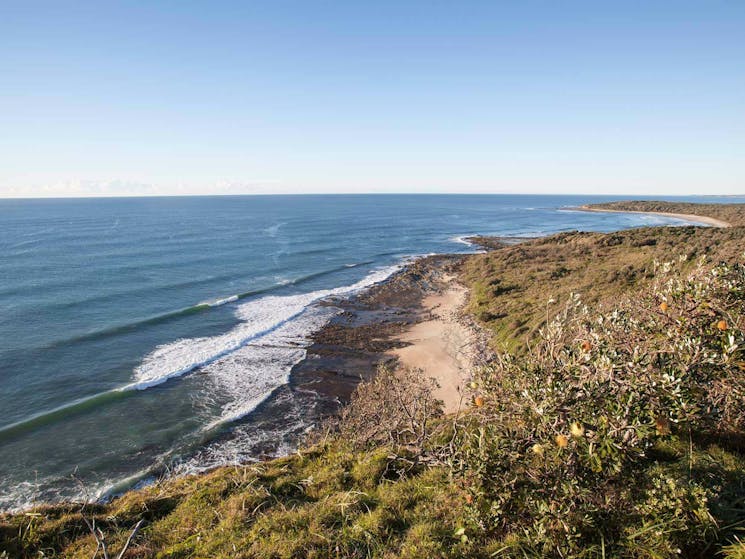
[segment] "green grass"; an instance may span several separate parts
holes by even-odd
[[[565,301],[571,292],[580,293],[587,304],[610,301],[646,285],[653,276],[654,262],[673,259],[686,254],[691,267],[701,257],[712,263],[739,257],[742,253],[745,228],[735,227],[726,229],[695,227],[643,228],[606,234],[571,232],[538,239],[473,256],[464,265],[463,277],[471,292],[468,310],[491,335],[494,349],[522,352],[552,311],[548,300]]]
[[[217,558],[383,557],[387,558],[488,557],[498,551],[504,554],[520,549],[531,554],[521,534],[505,534],[498,537],[484,537],[465,503],[466,490],[453,484],[446,467],[428,468],[406,479],[387,479],[384,475],[389,458],[385,448],[363,453],[332,445],[316,447],[300,455],[253,466],[221,468],[211,473],[162,482],[142,490],[130,492],[110,505],[90,508],[88,514],[94,517],[107,535],[110,549],[117,551],[138,519],[145,518],[147,524],[126,557]],[[0,535],[0,547],[10,558],[65,557],[90,559],[97,546],[81,520],[78,506],[54,506],[37,509],[34,516],[16,515],[2,519]],[[745,465],[741,456],[716,445],[697,448],[692,457],[693,479],[705,486],[722,488],[712,506],[719,523],[743,522],[743,475]],[[676,439],[657,451],[656,464],[646,475],[650,478],[656,470],[667,478],[687,480],[690,463],[686,441]],[[628,525],[629,538],[641,549],[645,544],[644,521]],[[601,557],[599,541],[588,547],[588,556]],[[729,550],[731,558],[742,552],[736,545]],[[455,532],[465,525],[466,542]],[[636,479],[636,488],[644,488],[648,480]],[[542,556],[546,550],[532,549],[533,556]],[[639,552],[638,557],[657,556]]]
[[[332,444],[320,445],[293,456],[256,465],[220,468],[207,474],[164,481],[138,491],[131,491],[107,506],[90,506],[86,512],[107,533],[110,549],[119,550],[133,525],[143,517],[148,523],[129,552],[129,557],[250,557],[263,558],[320,557],[435,557],[453,546],[458,494],[449,485],[445,468],[428,468],[405,479],[386,478],[392,460],[386,447],[364,452],[351,450],[338,441]],[[0,524],[0,548],[11,557],[57,556],[91,558],[97,544],[82,521],[79,506],[64,505],[38,508],[32,515],[19,514],[3,518]]]

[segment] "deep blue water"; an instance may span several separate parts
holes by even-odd
[[[263,400],[282,397],[275,389],[287,383],[290,367],[303,357],[306,336],[325,322],[335,309],[312,305],[325,295],[345,295],[386,277],[409,256],[473,250],[456,237],[480,233],[531,237],[571,229],[607,231],[643,225],[681,223],[667,218],[627,214],[598,214],[558,210],[563,207],[604,200],[598,197],[410,195],[363,195],[355,196],[293,196],[43,200],[0,200],[0,456],[0,509],[77,495],[77,485],[69,479],[75,471],[94,495],[143,477],[157,466],[179,464],[178,469],[192,469],[248,458],[257,440],[274,444],[277,454],[287,450],[293,435],[306,427],[302,409],[290,409],[280,418],[266,418],[255,410]]]

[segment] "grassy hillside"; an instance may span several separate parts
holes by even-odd
[[[493,337],[494,348],[507,350],[475,374],[470,411],[457,417],[443,417],[426,383],[414,373],[395,375],[385,370],[359,390],[338,421],[316,434],[305,450],[286,458],[255,465],[221,468],[205,475],[169,480],[129,493],[107,505],[61,505],[0,517],[0,557],[103,557],[102,543],[113,558],[126,546],[124,557],[361,557],[745,557],[737,538],[745,522],[745,337],[745,268],[741,267],[745,228],[645,228],[612,234],[567,233],[473,256],[465,263],[461,279],[472,288],[469,309]]]
[[[612,299],[648,284],[654,275],[654,263],[687,256],[689,264],[682,269],[689,270],[701,258],[713,263],[738,258],[745,249],[743,242],[745,231],[741,228],[685,227],[663,228],[656,227],[627,230],[608,234],[571,232],[533,240],[512,246],[507,246],[470,258],[464,268],[464,280],[472,290],[469,311],[492,333],[495,349],[526,350],[527,343],[554,310],[548,300],[564,301],[571,292],[581,293],[587,304]]]

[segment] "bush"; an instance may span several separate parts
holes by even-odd
[[[398,454],[416,458],[422,457],[434,433],[434,427],[443,414],[443,403],[434,397],[433,393],[437,386],[435,379],[423,377],[422,370],[401,369],[395,371],[382,365],[373,379],[358,386],[353,395],[350,404],[343,409],[338,425],[338,431],[341,438],[359,449],[372,448],[382,445],[391,449]]]
[[[743,340],[745,289],[745,268],[739,265],[697,269],[688,276],[679,275],[676,264],[657,265],[657,279],[651,289],[608,310],[591,310],[574,294],[560,313],[540,331],[540,342],[524,357],[501,355],[479,376],[479,406],[462,424],[450,463],[471,495],[470,517],[474,530],[501,543],[501,553],[565,557],[608,553],[662,557],[701,552],[716,538],[717,527],[707,508],[707,491],[693,480],[666,470],[650,470],[651,452],[660,442],[680,438],[691,441],[693,436],[720,436],[745,427]]]

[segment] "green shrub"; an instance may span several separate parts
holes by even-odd
[[[597,552],[662,557],[701,553],[717,538],[717,527],[707,505],[707,491],[695,481],[670,470],[650,470],[652,447],[667,439],[705,435],[716,436],[743,429],[745,416],[743,360],[743,327],[745,323],[745,267],[721,265],[682,276],[672,264],[658,266],[658,279],[648,291],[618,304],[611,310],[590,310],[575,294],[560,313],[540,331],[540,342],[525,356],[501,355],[479,375],[479,406],[463,421],[450,463],[473,499],[470,513],[473,530],[505,544],[497,551],[522,557],[523,553],[561,557],[590,555]]]

